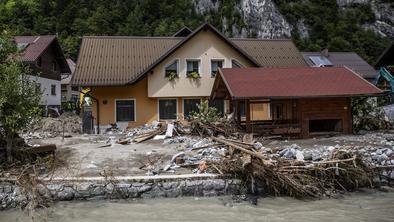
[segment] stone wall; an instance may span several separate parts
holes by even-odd
[[[233,179],[220,179],[216,178],[210,179],[203,179],[198,179],[152,180],[128,181],[115,182],[107,181],[71,182],[51,182],[47,184],[41,184],[37,186],[38,193],[49,200],[60,201],[98,199],[117,199],[140,198],[180,197],[181,196],[213,196],[233,194],[240,194],[242,190],[241,181]],[[22,192],[20,187],[11,181],[4,181],[0,183],[0,210],[18,207],[24,207],[29,203],[30,195]]]

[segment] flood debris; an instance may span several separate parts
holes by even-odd
[[[278,153],[272,154],[269,152],[260,152],[251,147],[241,146],[233,142],[222,140],[217,140],[231,147],[235,148],[240,152],[224,159],[215,164],[222,173],[234,176],[241,179],[250,187],[260,187],[266,193],[273,195],[285,195],[298,198],[318,198],[324,196],[330,196],[342,191],[351,191],[361,187],[374,187],[376,177],[381,171],[364,161],[362,155],[355,151],[344,149],[333,149],[330,156],[326,159],[319,161],[306,161],[301,158],[302,152],[293,147],[284,149]],[[393,165],[388,167],[393,169]]]
[[[30,128],[27,129],[20,135],[27,140],[34,139],[41,139],[54,137],[61,136],[69,137],[73,134],[80,134],[82,129],[82,121],[80,117],[76,114],[71,112],[65,112],[56,118],[50,117],[39,118],[33,122],[35,123],[30,124]]]

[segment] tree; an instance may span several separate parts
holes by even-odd
[[[12,37],[5,32],[0,34],[0,80],[1,84],[0,91],[0,138],[6,142],[7,158],[9,163],[13,161],[13,153],[15,137],[19,131],[24,129],[32,120],[39,115],[40,111],[39,105],[40,95],[41,91],[37,90],[36,84],[29,78],[30,69],[22,63],[18,55],[18,51]]]

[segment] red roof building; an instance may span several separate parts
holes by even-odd
[[[226,85],[230,96],[233,98],[311,98],[322,97],[350,97],[377,94],[382,93],[382,91],[349,69],[344,67],[306,67],[304,68],[225,68],[220,70],[220,77]]]
[[[227,68],[221,69],[216,77],[211,95],[212,99],[221,98],[230,100],[231,108],[237,122],[249,132],[262,132],[272,134],[297,134],[303,137],[308,137],[321,134],[352,133],[352,116],[351,97],[376,96],[384,93],[382,91],[346,67],[301,67],[299,68]],[[270,115],[269,119],[254,121],[253,115],[260,106],[256,104],[264,104],[269,110]]]

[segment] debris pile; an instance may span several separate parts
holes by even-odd
[[[280,150],[267,149],[263,148],[259,150],[255,149],[253,144],[247,144],[223,139],[213,138],[212,139],[227,145],[229,150],[235,149],[239,152],[230,152],[229,156],[214,165],[219,168],[220,173],[232,175],[241,179],[250,186],[251,192],[258,192],[258,189],[262,189],[266,193],[277,195],[286,195],[298,198],[310,197],[315,198],[327,195],[332,195],[339,191],[350,191],[362,187],[372,187],[375,179],[377,175],[384,175],[387,179],[394,178],[394,174],[383,171],[368,162],[365,157],[356,150],[345,149],[340,147],[331,147],[327,149],[322,153],[318,155],[318,161],[314,161],[310,157],[306,158],[308,151],[301,151],[299,147],[295,144]],[[379,151],[392,155],[393,147]],[[386,169],[394,169],[393,165],[386,165]]]
[[[47,117],[39,119],[30,125],[31,126],[23,136],[25,139],[29,139],[33,138],[38,139],[54,137],[63,135],[63,132],[67,136],[77,133],[81,133],[82,122],[81,118],[77,115],[71,112],[65,112],[57,118]]]

